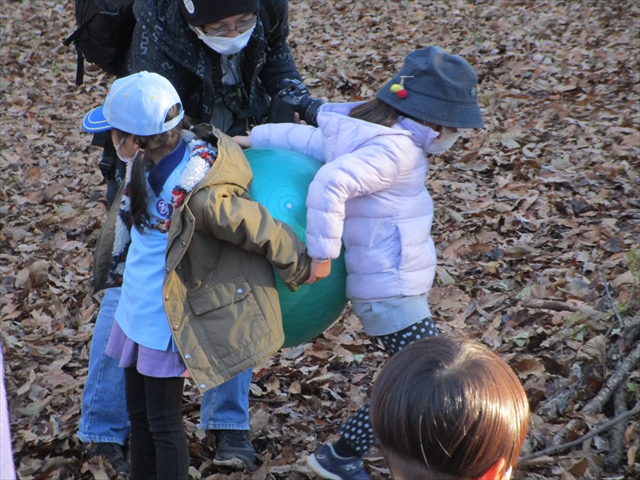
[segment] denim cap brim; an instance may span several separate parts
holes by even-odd
[[[95,133],[107,131],[112,129],[112,127],[106,120],[103,111],[104,106],[101,106],[92,110],[86,114],[82,122],[82,127],[85,132],[91,133]]]
[[[471,66],[462,57],[448,54],[439,47],[432,46],[424,49],[415,50],[408,55],[401,70],[377,92],[376,97],[405,115],[413,118],[443,126],[457,128],[484,128],[484,123],[477,99],[477,75]],[[401,98],[390,89],[392,85],[402,83],[407,92],[406,98]]]

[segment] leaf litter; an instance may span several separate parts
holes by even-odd
[[[311,94],[337,102],[368,99],[401,67],[404,56],[413,49],[435,44],[466,57],[480,77],[479,96],[487,128],[466,134],[451,151],[431,159],[427,182],[437,208],[432,231],[440,261],[429,303],[441,331],[460,331],[494,348],[516,370],[529,396],[533,417],[523,457],[556,445],[559,432],[565,441],[575,440],[617,414],[611,400],[590,409],[639,344],[640,178],[638,174],[640,146],[640,72],[637,29],[640,10],[635,2],[496,0],[411,1],[290,0],[290,46]],[[83,86],[75,87],[75,54],[60,42],[74,27],[73,2],[13,0],[3,3],[0,90],[4,114],[0,122],[0,321],[16,465],[20,479],[68,478],[95,479],[115,478],[105,461],[83,457],[77,437],[82,389],[86,380],[91,335],[101,296],[91,294],[91,260],[98,232],[107,210],[102,179],[97,167],[100,151],[79,128],[81,115],[101,102],[114,78],[88,65]],[[338,323],[312,342],[281,351],[256,368],[250,396],[252,437],[259,456],[259,469],[249,474],[218,471],[212,464],[212,443],[198,427],[200,397],[194,388],[186,387],[183,412],[190,446],[192,478],[306,479],[312,477],[302,458],[324,442],[337,439],[339,425],[364,402],[386,357],[381,344],[363,334],[356,318],[347,310]],[[614,446],[606,430],[575,446],[522,462],[515,479],[633,478],[639,475],[640,418],[636,415],[623,422],[621,460],[611,471],[603,471]],[[629,410],[638,403],[640,376],[637,368],[629,368],[618,382]],[[389,478],[389,470],[376,450],[366,460],[373,479]]]

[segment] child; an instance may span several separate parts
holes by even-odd
[[[472,340],[450,336],[441,336],[417,341],[392,357],[381,370],[373,389],[370,402],[371,419],[376,437],[394,478],[398,480],[423,479],[453,480],[470,479],[493,480],[508,480],[516,463],[527,432],[529,409],[527,397],[516,375],[500,357],[482,345]]]
[[[253,176],[245,156],[230,138],[208,126],[195,127],[190,131],[182,131],[183,111],[179,96],[169,81],[154,73],[143,72],[114,81],[104,106],[92,111],[84,118],[84,130],[109,129],[119,157],[128,164],[126,178],[107,219],[98,240],[94,262],[95,290],[122,283],[122,295],[115,313],[115,322],[105,353],[118,359],[125,370],[126,397],[131,425],[131,479],[152,478],[177,480],[188,478],[189,458],[181,411],[184,377],[191,377],[201,391],[210,389],[258,363],[281,347],[284,338],[273,267],[293,291],[308,277],[310,261],[303,245],[289,227],[271,218],[265,208],[251,200],[247,192]]]
[[[433,204],[425,185],[428,153],[440,153],[450,148],[460,135],[459,128],[482,128],[483,120],[477,101],[477,77],[471,66],[463,59],[432,46],[409,53],[401,71],[377,93],[377,99],[358,104],[325,104],[318,115],[318,128],[304,125],[278,124],[254,127],[249,138],[233,137],[242,146],[285,148],[299,151],[324,163],[310,186],[307,199],[307,248],[312,260],[310,280],[326,277],[330,270],[330,259],[337,258],[344,240],[347,272],[347,296],[366,333],[381,340],[390,355],[416,340],[437,334],[426,299],[436,271],[436,252],[430,233],[433,215]],[[341,429],[342,436],[335,445],[323,445],[307,459],[311,468],[326,479],[363,480],[368,478],[361,458],[375,442],[366,403]]]

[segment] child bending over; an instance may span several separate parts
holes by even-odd
[[[323,163],[309,188],[306,238],[309,255],[313,258],[310,280],[328,276],[332,259],[338,257],[344,241],[347,273],[347,296],[366,333],[381,340],[390,356],[414,341],[438,334],[426,299],[436,272],[436,250],[430,233],[434,210],[433,203],[425,185],[428,166],[427,155],[442,153],[452,146],[462,133],[457,129],[483,127],[482,115],[477,102],[477,77],[473,69],[464,59],[434,46],[410,52],[402,68],[377,94],[377,98],[364,103],[328,104],[322,106],[317,118],[319,127],[290,124],[274,124],[255,127],[249,137],[233,138],[242,146],[291,149],[312,157]],[[369,478],[361,458],[375,442],[366,403],[341,428],[341,438],[334,444],[321,445],[308,459],[309,466],[322,477],[333,480],[365,480]]]

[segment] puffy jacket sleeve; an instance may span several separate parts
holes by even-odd
[[[310,157],[323,163],[326,161],[323,151],[323,137],[320,129],[312,126],[288,123],[270,124],[257,126],[253,128],[250,135],[252,148],[279,148],[287,150],[292,150]]]
[[[217,238],[234,244],[246,250],[263,256],[273,265],[284,282],[290,290],[294,291],[309,277],[310,260],[306,252],[305,246],[289,226],[273,218],[264,206],[246,197],[231,195],[227,193],[211,189],[204,205],[206,228]]]
[[[261,0],[261,18],[266,28],[270,29],[265,34],[267,41],[267,48],[265,64],[259,75],[261,81],[271,96],[276,94],[282,81],[287,78],[292,79],[303,80],[298,72],[287,41],[289,33],[288,0]]]
[[[342,155],[321,168],[316,175],[310,186],[307,198],[307,222],[306,237],[308,252],[312,258],[337,258],[340,253],[345,214],[345,203],[351,198],[366,195],[370,195],[389,187],[399,175],[399,165],[397,156],[393,151],[378,143],[363,147],[352,153]]]

